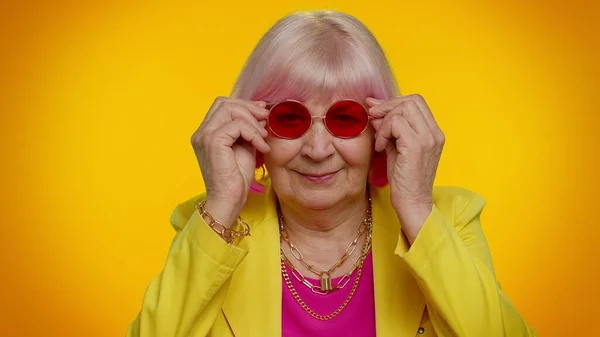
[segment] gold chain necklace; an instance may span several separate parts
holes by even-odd
[[[286,259],[284,255],[281,256],[282,260],[281,267],[283,278],[292,296],[301,307],[312,317],[318,320],[325,321],[335,318],[348,304],[353,297],[358,286],[362,273],[363,264],[370,249],[372,237],[370,230],[363,246],[363,249],[359,261],[357,274],[350,292],[342,304],[332,313],[325,315],[321,315],[312,310],[302,299],[291,282],[290,278],[285,268],[286,264],[284,261]],[[311,283],[304,279],[309,284],[314,287]]]
[[[349,294],[342,304],[332,313],[325,315],[321,315],[313,311],[302,299],[297,292],[291,281],[286,269],[286,264],[294,276],[303,284],[309,287],[316,294],[321,289],[321,294],[325,294],[320,287],[315,286],[311,283],[291,264],[280,247],[282,276],[292,296],[301,307],[312,317],[318,320],[325,321],[330,320],[337,316],[349,303],[356,291],[362,274],[363,265],[372,243],[372,224],[371,201],[370,194],[368,194],[368,205],[367,216],[364,222],[367,228],[367,236],[364,241],[361,254],[352,270],[341,278],[336,287],[338,289],[343,288],[349,281],[353,272],[358,269],[352,288]],[[279,203],[277,203],[277,209],[280,228],[282,228],[282,218]]]
[[[283,218],[280,219],[280,234],[281,240],[285,242],[289,247],[290,251],[295,258],[312,273],[320,277],[320,287],[316,287],[306,280],[304,276],[293,266],[281,248],[281,252],[285,257],[285,262],[292,271],[292,274],[304,284],[310,284],[313,292],[324,295],[338,289],[343,288],[358,265],[360,258],[358,258],[354,266],[350,272],[346,274],[339,280],[337,285],[333,288],[331,281],[333,273],[346,261],[348,257],[352,255],[357,245],[359,240],[368,228],[367,226],[368,216],[363,222],[357,231],[357,236],[348,246],[340,259],[333,266],[326,270],[322,270],[307,262],[300,250],[290,241],[289,236],[283,225]]]

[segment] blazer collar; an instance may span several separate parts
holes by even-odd
[[[281,311],[282,289],[279,249],[279,234],[275,204],[276,196],[270,185],[266,194],[249,196],[246,206],[242,212],[242,217],[251,227],[251,236],[243,239],[249,252],[233,274],[230,281],[229,288],[223,307],[223,312],[236,337],[265,336],[281,336]],[[397,216],[390,203],[388,188],[383,189],[371,188],[373,215],[373,241],[372,246],[375,306],[377,336],[392,337],[415,337],[425,309],[425,299],[409,269],[396,254],[408,252],[409,245],[401,231]]]

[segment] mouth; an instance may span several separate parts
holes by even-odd
[[[315,183],[319,183],[321,184],[326,183],[332,180],[339,171],[340,170],[332,172],[324,173],[303,173],[296,171],[301,177],[311,182]]]

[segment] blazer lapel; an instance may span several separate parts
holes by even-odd
[[[383,189],[372,188],[371,192],[373,207],[373,242],[372,246],[376,320],[377,336],[392,337],[416,337],[425,307],[425,299],[416,281],[407,267],[394,252],[405,252],[409,249],[409,245],[401,231],[397,216],[390,203],[389,194],[389,188]]]
[[[273,192],[270,188],[266,194],[249,196],[246,206],[242,212],[241,216],[251,227],[251,236],[243,239],[248,253],[233,274],[227,295],[223,307],[224,314],[235,336],[240,337],[263,336],[281,336],[281,301],[282,287],[279,250],[279,233]]]

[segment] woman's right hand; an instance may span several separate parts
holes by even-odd
[[[266,103],[261,101],[255,102],[235,98],[223,97],[218,97],[213,103],[202,123],[192,136],[191,140],[202,174],[206,189],[206,209],[216,220],[229,227],[235,224],[237,217],[245,203],[250,186],[254,179],[254,173],[256,162],[256,150],[266,154],[270,149],[265,140],[268,134],[265,128],[268,112],[265,108]]]

